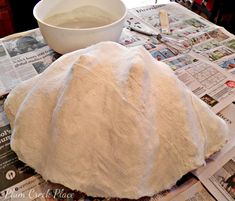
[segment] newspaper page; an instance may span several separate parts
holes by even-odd
[[[171,35],[163,37],[172,39],[163,44],[154,37],[150,37],[144,40],[138,34],[139,41],[146,42],[143,45],[151,54],[155,58],[168,64],[172,69],[181,81],[185,83],[192,92],[209,105],[212,110],[217,113],[230,104],[234,100],[235,92],[235,36],[224,29],[213,24],[180,5],[175,3],[171,3],[166,5],[154,5],[131,9],[126,24],[127,27],[133,27],[138,30],[143,30],[149,33],[156,34],[161,33],[159,17],[159,11],[162,9],[167,10],[170,26]],[[133,31],[128,31],[134,36],[138,35]],[[140,45],[137,43],[133,42],[133,45]]]
[[[199,169],[195,173],[200,180],[203,184],[216,199],[220,201],[233,201],[235,198],[235,193],[234,189],[235,185],[235,147],[233,147],[233,148],[223,155],[221,155],[215,160],[209,162],[206,166]]]
[[[234,160],[235,153],[233,156],[231,153],[234,153],[235,145],[235,101],[233,101],[230,105],[217,114],[219,116],[228,124],[229,130],[229,139],[226,145],[217,153],[216,153],[212,156],[210,158],[207,165],[198,169],[195,171],[195,175],[203,179],[208,179],[206,178],[211,176],[206,174],[209,172],[214,172],[218,169],[219,169],[228,161],[230,161],[229,164],[234,163],[229,160],[235,161]]]
[[[60,55],[52,50],[44,41],[39,29],[35,29],[29,31],[11,35],[0,40],[0,96],[9,93],[10,90],[18,84],[23,81],[33,77],[40,73],[48,67],[51,63],[57,59]]]

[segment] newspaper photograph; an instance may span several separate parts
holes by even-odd
[[[214,174],[209,179],[212,184],[217,188],[224,197],[226,200],[231,201],[235,199],[235,189],[234,191],[235,185],[235,157],[231,159],[228,162]]]
[[[229,38],[228,31],[226,34],[225,31],[221,28],[216,28],[214,29],[209,32],[208,33],[211,38],[213,38],[219,42],[221,42]]]
[[[224,58],[216,62],[218,66],[219,66],[224,70],[232,74],[233,75],[235,75],[235,55],[232,55],[232,56]]]
[[[222,46],[220,47],[219,47],[208,52],[203,55],[211,61],[215,61],[227,56],[228,56],[234,53],[235,52],[230,49]]]

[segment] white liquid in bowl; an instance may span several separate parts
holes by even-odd
[[[97,7],[93,6],[84,6],[75,9],[69,12],[56,14],[45,18],[44,22],[45,22],[52,25],[67,28],[90,28],[104,26],[109,24],[115,21],[118,18],[111,14]]]

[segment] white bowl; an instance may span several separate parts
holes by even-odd
[[[33,10],[33,14],[37,21],[41,32],[45,40],[51,48],[57,52],[62,54],[73,51],[78,49],[83,48],[101,41],[118,41],[122,31],[124,25],[124,21],[127,13],[127,10],[124,4],[121,0],[42,0],[37,3]],[[80,28],[76,28],[72,27],[66,28],[62,25],[48,22],[48,17],[54,16],[57,14],[61,15],[57,22],[64,20],[62,16],[68,16],[72,13],[78,15],[78,18],[82,16],[94,19],[106,19],[106,15],[108,12],[107,19],[110,18],[109,22],[104,25],[96,27]],[[100,9],[105,12],[94,12],[94,8]],[[72,19],[70,15],[69,21]]]

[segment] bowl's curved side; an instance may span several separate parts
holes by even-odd
[[[120,0],[115,0],[116,4],[120,6],[121,14],[117,20],[107,25],[100,27],[81,29],[73,29],[54,26],[44,22],[43,16],[46,16],[42,8],[46,6],[42,4],[47,1],[40,1],[34,8],[33,12],[34,16],[37,20],[40,30],[45,40],[49,46],[57,52],[63,54],[79,49],[84,48],[93,44],[103,41],[113,41],[117,42],[120,37],[124,25],[124,21],[127,14],[127,9],[124,3]]]
[[[115,24],[112,24],[111,26],[100,29],[86,30],[74,30],[62,29],[58,30],[58,28],[52,27],[51,27],[40,22],[38,22],[40,30],[45,40],[49,46],[57,52],[61,54],[63,54],[79,49],[84,48],[93,44],[103,41],[113,41],[118,42],[119,39],[121,34],[124,22],[125,19],[122,20]]]

